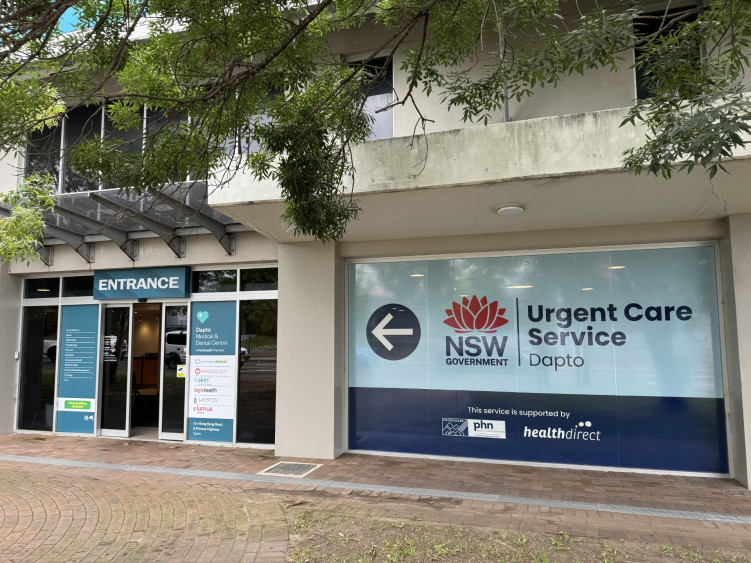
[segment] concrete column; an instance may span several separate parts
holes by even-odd
[[[333,459],[344,450],[344,411],[346,389],[344,383],[344,306],[343,267],[337,256],[335,244],[305,243],[279,244],[279,292],[276,445],[276,455]]]
[[[6,392],[0,394],[0,433],[4,434],[12,432],[14,428],[15,415],[17,408],[18,382],[18,371],[19,361],[14,358],[19,347],[21,320],[21,288],[22,282],[18,277],[9,275],[7,265],[3,263],[0,267],[0,316],[3,326],[0,341],[0,385]]]
[[[728,435],[731,458],[730,467],[732,476],[747,487],[751,486],[751,396],[751,214],[729,216],[729,240],[724,240],[721,245],[721,253],[724,312],[725,317],[727,398],[726,406],[728,426]]]

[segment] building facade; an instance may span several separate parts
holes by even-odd
[[[495,114],[489,126],[470,126],[431,97],[416,100],[430,122],[424,134],[412,136],[418,114],[407,106],[395,106],[377,125],[378,138],[354,148],[356,175],[353,191],[364,211],[340,242],[324,244],[293,238],[279,219],[283,207],[277,186],[239,174],[222,190],[207,189],[209,209],[200,197],[170,223],[164,216],[165,201],[151,201],[134,226],[101,219],[122,196],[88,185],[100,195],[84,214],[100,222],[83,230],[58,219],[45,245],[54,248],[52,259],[3,267],[0,306],[7,321],[0,352],[6,386],[1,431],[42,431],[100,436],[153,435],[160,439],[274,446],[278,455],[332,459],[347,451],[440,456],[510,462],[730,475],[748,487],[751,482],[751,336],[744,320],[751,312],[751,196],[747,191],[748,154],[739,154],[712,180],[700,171],[666,180],[631,175],[621,170],[621,154],[644,138],[638,127],[619,126],[638,88],[627,59],[622,72],[590,71],[509,107],[510,122]],[[344,33],[333,42],[352,61],[380,43],[374,28]],[[3,160],[2,186],[14,188],[25,162]],[[397,52],[391,81],[396,95],[408,89]],[[55,161],[62,192],[66,191],[65,161]],[[65,132],[56,141],[64,154]]]

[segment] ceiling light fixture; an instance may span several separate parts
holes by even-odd
[[[589,287],[584,287],[586,288],[581,288],[582,291],[590,291],[594,289],[595,288]]]
[[[503,205],[496,208],[497,214],[501,216],[514,216],[523,214],[525,210],[524,206],[519,204],[510,204],[506,205]]]
[[[613,270],[621,269],[625,269],[627,267],[623,266],[609,266],[608,269]]]
[[[410,277],[416,277],[414,278],[420,277],[424,277],[424,274],[410,274]]]
[[[535,286],[529,285],[510,285],[505,287],[508,289],[525,289],[532,288]]]

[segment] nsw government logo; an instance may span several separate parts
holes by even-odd
[[[499,308],[498,301],[489,302],[486,296],[479,298],[474,294],[471,299],[465,296],[460,303],[452,301],[452,308],[445,310],[448,318],[442,322],[452,328],[458,336],[446,336],[446,365],[476,366],[506,366],[508,361],[504,356],[508,336],[499,337],[495,334],[499,328],[510,322],[504,317],[506,308]],[[463,336],[469,333],[480,333],[469,336]]]
[[[447,436],[470,437],[504,439],[506,438],[506,430],[505,421],[499,420],[486,420],[474,419],[452,418],[442,418],[442,435]]]

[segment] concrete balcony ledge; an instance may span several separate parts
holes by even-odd
[[[371,141],[353,148],[353,157],[356,170],[354,192],[360,194],[501,182],[508,180],[587,173],[620,169],[623,151],[638,144],[644,138],[640,128],[628,125],[620,128],[626,108],[543,118],[473,127],[428,134]],[[212,206],[254,202],[259,203],[280,200],[279,188],[272,182],[257,182],[250,173],[240,173],[224,188],[212,191],[209,201]]]
[[[361,193],[494,183],[520,179],[594,172],[620,169],[622,152],[644,140],[641,129],[631,126],[619,127],[627,109],[611,110],[542,118],[439,132],[415,137],[403,137],[367,143],[353,151],[356,170],[355,193]]]
[[[627,125],[620,127],[627,108],[609,110],[543,118],[367,142],[352,149],[356,170],[353,194],[363,210],[359,218],[348,226],[343,242],[358,242],[581,228],[717,220],[736,213],[751,213],[751,194],[744,181],[751,173],[751,161],[747,147],[726,163],[729,174],[723,172],[711,179],[704,170],[678,173],[670,180],[645,174],[635,176],[622,169],[622,152],[645,141],[643,128]],[[280,219],[283,207],[278,187],[272,182],[256,182],[251,174],[240,173],[224,188],[210,191],[209,205],[269,238],[281,242],[297,240]],[[501,219],[496,212],[500,205],[522,205],[526,212],[519,217]]]

